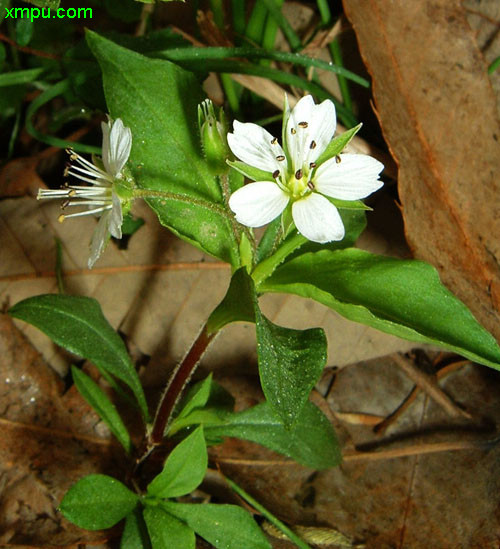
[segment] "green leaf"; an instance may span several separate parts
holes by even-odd
[[[125,524],[120,543],[120,549],[151,549],[151,545],[146,525],[144,521],[140,507],[138,506],[126,517]]]
[[[25,0],[28,2],[38,7],[56,9],[58,8],[60,4],[60,0]]]
[[[212,381],[212,373],[210,373],[208,377],[192,386],[185,395],[179,405],[180,412],[176,415],[176,420],[187,416],[193,410],[205,406],[210,396]]]
[[[148,417],[147,405],[140,381],[123,342],[104,317],[98,302],[93,298],[64,295],[47,294],[26,299],[18,303],[8,311],[11,316],[25,321],[35,326],[47,335],[56,343],[67,350],[89,360],[95,364],[104,375],[111,374],[129,386],[136,398],[144,418]]]
[[[132,446],[130,436],[124,424],[113,403],[109,400],[107,396],[92,379],[73,365],[71,369],[74,382],[78,390],[85,400],[90,404],[109,427],[111,431],[123,446],[127,452],[131,452]]]
[[[205,439],[203,433],[203,427],[198,427],[196,430],[175,447],[165,462],[162,472],[157,476],[153,480],[148,486],[148,495],[163,498],[172,498],[184,495],[193,491],[202,481],[206,472],[208,461]]]
[[[259,242],[257,249],[256,258],[256,262],[259,263],[270,256],[274,250],[275,245],[277,245],[277,240],[281,232],[282,225],[281,224],[281,219],[282,218],[278,217],[270,223],[267,227]]]
[[[162,502],[161,507],[180,520],[184,522],[200,536],[218,549],[271,549],[271,545],[250,514],[238,506],[221,504],[185,504],[170,502]]]
[[[192,529],[176,518],[158,507],[147,506],[142,513],[144,517],[150,537],[153,549],[195,549],[196,543],[195,535]]]
[[[207,322],[207,332],[209,335],[218,331],[229,323],[238,321],[255,322],[254,304],[255,296],[255,292],[252,279],[247,273],[244,267],[236,271],[233,275],[226,295],[221,302],[211,314]]]
[[[132,235],[145,223],[144,219],[140,218],[136,218],[130,214],[130,212],[124,216],[122,227],[122,235]]]
[[[222,202],[222,195],[218,182],[211,174],[202,154],[197,121],[197,106],[203,97],[201,88],[193,74],[186,71],[166,60],[150,59],[118,45],[88,30],[87,40],[102,69],[105,94],[109,110],[113,118],[119,117],[132,129],[133,142],[129,165],[137,183],[142,189],[170,193],[169,197],[149,198],[148,203],[156,212],[161,223],[169,228],[177,235],[206,252],[235,266],[239,264],[238,248],[236,238],[236,226],[232,215]]]
[[[177,416],[168,429],[168,436],[171,437],[177,432],[186,427],[191,425],[220,424],[224,422],[228,414],[231,414],[234,407],[234,398],[221,386],[211,379],[209,399],[200,406],[196,405],[203,401],[199,397],[202,391],[200,387],[200,392],[196,394],[192,400],[186,397],[186,408],[182,408],[182,413]],[[205,380],[203,383],[203,393],[205,390]],[[191,406],[192,402],[196,406]]]
[[[346,147],[356,134],[361,128],[362,124],[361,123],[356,126],[348,130],[342,134],[334,138],[329,144],[325,150],[316,161],[317,168],[318,167],[327,160],[328,160],[341,153],[344,148]]]
[[[98,530],[112,527],[125,517],[134,509],[138,502],[138,496],[117,480],[106,475],[94,474],[83,478],[71,487],[62,500],[59,509],[66,518],[78,526],[90,530]]]
[[[477,322],[465,305],[441,284],[437,271],[425,262],[380,256],[356,249],[331,251],[327,250],[300,255],[279,267],[260,287],[260,291],[290,293],[314,299],[333,309],[347,318],[412,341],[436,344],[483,364],[500,370],[500,348],[493,337]]]
[[[323,370],[327,356],[327,342],[324,330],[316,328],[301,331],[277,326],[263,316],[257,305],[255,309],[256,318],[257,348],[259,371],[262,388],[267,400],[288,430],[293,425],[299,416],[308,398],[310,392],[317,382]]]
[[[28,18],[21,18],[16,21],[15,29],[16,41],[19,46],[27,46],[30,42],[33,35],[34,24],[32,20]]]
[[[226,424],[217,426],[205,426],[206,437],[222,437],[226,436],[253,441],[291,458],[303,465],[315,469],[326,469],[338,465],[341,460],[340,448],[334,431],[329,421],[316,406],[309,402],[306,403],[292,430],[285,429],[284,425],[279,421],[270,405],[265,402],[258,405],[228,417]]]
[[[42,68],[35,68],[31,69],[9,72],[0,74],[0,87],[11,86],[21,84],[30,83],[37,79],[45,70]]]

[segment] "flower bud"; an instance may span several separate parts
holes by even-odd
[[[228,129],[223,110],[219,108],[219,119],[217,119],[215,109],[211,100],[207,99],[198,106],[198,120],[200,129],[202,144],[204,151],[206,160],[210,170],[215,175],[219,175],[227,172],[229,168],[225,161],[231,155],[227,142],[227,133]]]

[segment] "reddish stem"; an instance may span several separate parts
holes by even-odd
[[[170,422],[173,410],[179,399],[182,391],[188,382],[202,357],[211,341],[215,338],[216,333],[208,334],[205,325],[187,353],[175,370],[164,392],[157,410],[152,429],[149,438],[149,448],[161,444],[165,430]]]

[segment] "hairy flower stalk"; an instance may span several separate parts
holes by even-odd
[[[294,224],[299,232],[309,240],[321,243],[342,240],[345,234],[343,223],[337,208],[330,199],[352,201],[365,198],[383,185],[378,177],[384,166],[372,157],[365,155],[341,153],[318,163],[334,135],[336,124],[336,114],[334,104],[327,99],[317,106],[311,96],[304,96],[291,111],[286,103],[285,109],[283,135],[283,145],[265,129],[253,123],[234,122],[234,132],[228,134],[228,144],[235,156],[250,167],[267,172],[265,180],[258,180],[243,187],[231,195],[229,206],[241,224],[251,227],[263,226],[282,214],[290,204]],[[247,175],[252,171],[230,164]]]
[[[84,206],[83,210],[58,216],[60,222],[70,218],[96,214],[100,218],[92,237],[88,262],[89,270],[93,266],[103,251],[110,237],[122,238],[123,213],[130,209],[133,193],[134,183],[125,166],[130,154],[132,139],[130,128],[125,127],[121,119],[109,120],[101,124],[103,134],[102,153],[102,160],[94,157],[92,163],[71,150],[67,150],[72,163],[65,171],[64,176],[72,176],[88,185],[75,185],[66,183],[61,189],[39,189],[37,199],[62,199],[62,209]]]

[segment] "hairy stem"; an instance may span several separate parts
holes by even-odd
[[[200,333],[183,359],[178,365],[173,373],[167,386],[160,400],[149,437],[148,446],[151,448],[161,443],[166,429],[171,421],[173,411],[180,397],[182,392],[192,375],[209,345],[214,338],[217,332],[208,335],[206,325],[204,325]]]

